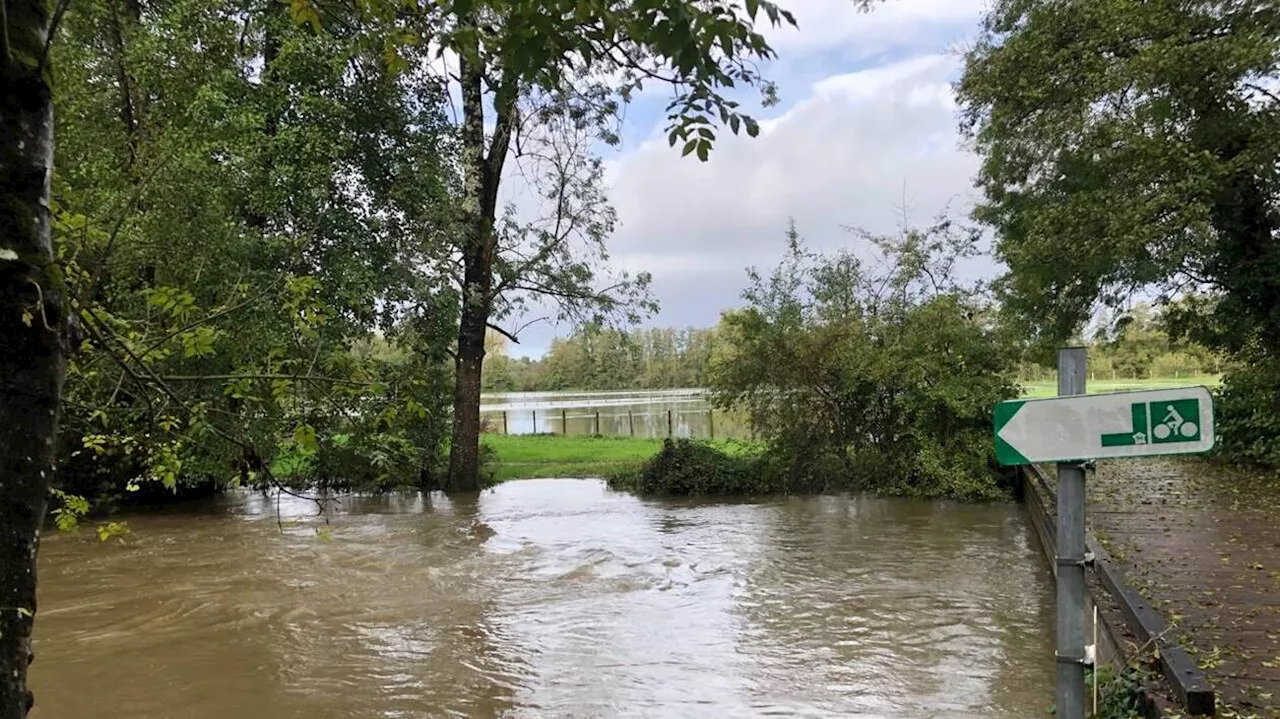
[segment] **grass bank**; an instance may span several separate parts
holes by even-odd
[[[640,470],[645,461],[655,456],[662,449],[662,439],[620,437],[541,435],[485,435],[482,440],[492,453],[489,464],[497,481],[516,479],[547,478],[606,477]],[[730,440],[710,443],[730,454],[747,451],[742,443]]]
[[[1202,385],[1214,388],[1221,384],[1221,375],[1201,375],[1178,378],[1122,379],[1091,379],[1086,382],[1087,391],[1091,394],[1129,391],[1162,389]],[[1022,383],[1024,390],[1023,397],[1038,398],[1057,396],[1057,387],[1055,379],[1047,381],[1030,381]]]

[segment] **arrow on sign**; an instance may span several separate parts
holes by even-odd
[[[997,405],[994,410],[996,455],[1002,465],[1014,465],[1061,461],[1197,453],[1211,451],[1216,441],[1211,393],[1204,386],[1173,389],[1007,401]]]

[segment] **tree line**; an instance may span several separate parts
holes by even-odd
[[[716,329],[683,328],[626,329],[590,324],[576,330],[570,336],[554,339],[544,357],[534,360],[506,356],[503,342],[495,342],[493,351],[486,355],[485,390],[495,392],[581,390],[632,390],[706,387],[712,354],[716,347]]]
[[[1170,314],[1145,302],[1138,302],[1130,307],[1102,313],[1092,321],[1093,330],[1083,334],[1081,341],[1088,349],[1088,373],[1095,380],[1124,379],[1132,380],[1189,378],[1218,376],[1228,364],[1222,354],[1184,335],[1170,331]],[[1048,381],[1056,378],[1056,368],[1029,359],[1020,364],[1018,378],[1025,381]]]
[[[589,324],[562,338],[555,338],[545,355],[538,359],[508,357],[505,337],[491,332],[484,367],[485,392],[707,388],[710,384],[713,359],[733,354],[735,338],[727,329],[732,312],[715,327],[627,329]],[[1225,364],[1222,355],[1186,337],[1170,335],[1167,316],[1146,302],[1139,302],[1128,308],[1096,318],[1085,342],[1089,349],[1089,371],[1096,380],[1212,377],[1220,374]],[[1014,371],[1018,382],[1048,382],[1056,378],[1056,369],[1024,355]]]

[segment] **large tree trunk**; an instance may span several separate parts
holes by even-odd
[[[462,303],[455,366],[455,384],[449,472],[446,489],[469,491],[479,488],[479,442],[480,422],[479,409],[484,353],[484,333],[491,307],[492,273],[492,238],[493,212],[485,213],[486,175],[485,141],[483,126],[483,66],[477,45],[460,55],[461,96],[463,107],[463,125],[461,129],[464,181],[463,213],[464,226]]]
[[[493,304],[493,266],[496,243],[494,235],[498,188],[514,124],[515,88],[507,88],[497,93],[495,126],[487,152],[484,128],[484,62],[477,44],[460,52],[460,70],[463,122],[461,136],[465,187],[462,205],[466,235],[462,253],[463,265],[462,302],[455,367],[455,385],[449,471],[446,490],[472,491],[480,487],[479,464],[480,405],[485,334]]]
[[[48,204],[53,158],[52,96],[43,60],[50,17],[47,0],[6,0],[8,46],[0,48],[4,76],[0,99],[0,719],[21,719],[29,708],[26,682],[36,601],[36,550],[55,462],[55,443],[64,366],[60,276],[53,264]]]
[[[489,308],[482,303],[464,299],[459,328],[455,378],[452,436],[450,447],[450,465],[447,489],[465,491],[477,490],[480,486],[479,463],[480,408],[483,358],[485,354],[484,337]],[[467,265],[466,294],[479,296],[488,291],[483,276],[491,277],[491,268],[478,261]]]

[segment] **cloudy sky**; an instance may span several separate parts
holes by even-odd
[[[758,138],[721,136],[707,164],[682,156],[664,140],[663,96],[642,97],[628,109],[622,149],[607,152],[609,195],[621,221],[609,244],[613,263],[630,271],[650,271],[661,312],[645,324],[657,326],[711,326],[725,308],[739,306],[747,266],[772,267],[781,253],[788,218],[794,218],[801,234],[817,249],[855,245],[844,225],[885,233],[902,224],[904,202],[911,222],[924,223],[947,207],[957,216],[966,213],[977,196],[971,182],[978,160],[961,146],[952,83],[959,75],[962,48],[975,38],[986,0],[890,0],[862,13],[848,0],[784,0],[800,27],[766,31],[779,57],[765,71],[778,84],[781,104],[752,113],[762,121]],[[573,328],[542,323],[526,329],[512,354],[540,357],[556,334],[567,334]]]

